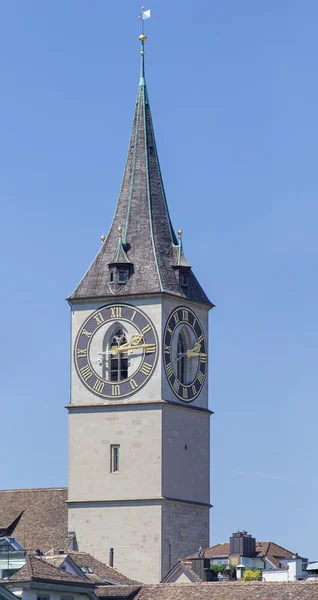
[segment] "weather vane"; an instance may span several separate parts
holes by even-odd
[[[142,42],[145,41],[146,38],[144,32],[144,21],[149,18],[150,18],[151,14],[151,11],[149,10],[145,10],[145,8],[143,7],[141,8],[142,14],[138,17],[140,21],[141,19],[142,28],[142,32],[140,37],[139,38]]]

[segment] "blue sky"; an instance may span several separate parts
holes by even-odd
[[[318,5],[315,0],[235,1],[171,2],[152,0],[152,19],[147,22],[147,79],[163,175],[174,228],[183,228],[185,253],[201,283],[216,306],[210,318],[210,405],[213,411],[211,448],[212,486],[211,543],[227,541],[231,532],[243,527],[260,540],[272,540],[313,560],[318,558],[317,533],[317,338],[317,238],[318,140],[317,33]],[[0,193],[2,210],[0,275],[2,280],[0,366],[2,406],[1,488],[67,485],[67,416],[64,408],[69,398],[69,309],[64,299],[74,289],[99,248],[101,233],[107,232],[116,203],[126,155],[139,76],[139,4],[128,0],[114,7],[104,0],[48,0],[12,0],[0,3],[1,92],[0,97]]]

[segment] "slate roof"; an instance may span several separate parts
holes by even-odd
[[[256,542],[256,552],[254,558],[265,558],[271,562],[277,568],[284,568],[278,559],[290,559],[295,558],[296,554],[273,542]],[[230,553],[230,543],[225,543],[221,544],[218,544],[206,549],[204,552],[204,558],[228,557]],[[198,558],[198,553],[197,553],[187,558]]]
[[[70,557],[75,564],[81,569],[87,567],[93,572],[91,573],[83,572],[83,575],[90,581],[96,583],[103,583],[107,580],[122,584],[131,584],[135,586],[140,583],[129,578],[114,568],[99,560],[90,554],[85,552],[75,551],[70,551],[66,554],[54,555],[49,554],[42,557],[42,560],[59,567],[63,564],[67,557]]]
[[[263,582],[233,582],[229,583],[200,583],[146,585],[141,587],[139,593],[135,596],[135,600],[318,600],[318,584],[315,582],[304,584],[304,582],[289,582],[283,583],[273,582],[269,583]]]
[[[67,488],[45,488],[41,489],[0,490],[0,527],[1,535],[8,535],[13,536],[26,551],[32,553],[38,548],[45,552],[53,546],[60,549],[67,549],[75,536],[68,533],[67,507],[66,503],[67,497]]]
[[[9,577],[7,581],[10,583],[13,582],[26,582],[39,581],[52,582],[77,585],[87,587],[90,589],[94,589],[94,583],[87,581],[76,575],[70,574],[54,566],[47,563],[40,558],[28,555],[26,557],[26,564],[18,571]]]
[[[110,296],[113,300],[114,295],[151,294],[164,292],[213,306],[205,294],[184,257],[183,250],[179,253],[179,243],[174,232],[169,214],[159,162],[146,83],[144,76],[144,57],[142,54],[142,68],[125,170],[115,213],[109,233],[98,254],[78,286],[67,300],[73,302]],[[132,265],[130,277],[125,285],[110,283],[109,266],[117,255],[120,246],[121,262],[129,261]],[[179,265],[188,269],[189,286],[186,290],[179,285],[178,275],[173,268]],[[118,227],[122,228],[122,247],[119,243]]]

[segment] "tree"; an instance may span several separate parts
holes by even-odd
[[[246,569],[244,573],[243,581],[260,581],[262,578],[262,574],[260,569]]]
[[[212,564],[211,563],[210,568],[212,575],[217,576],[219,572],[220,573],[223,574],[227,565],[225,564],[218,565],[216,564]]]

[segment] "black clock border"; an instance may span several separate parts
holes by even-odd
[[[171,343],[175,329],[183,323],[191,327],[197,339],[202,335],[204,344],[203,351],[206,354],[206,342],[204,332],[200,321],[196,314],[187,306],[178,306],[170,313],[165,326],[163,338],[163,346],[162,350],[163,354],[163,361],[165,369],[165,372],[169,385],[175,396],[183,402],[188,403],[193,402],[201,392],[205,383],[207,371],[207,362],[198,361],[199,363],[197,371],[193,381],[188,384],[183,384],[178,378],[174,370],[170,378],[169,377],[167,371],[167,364],[172,363],[173,365],[171,353]],[[192,397],[187,399],[177,393],[173,386],[177,380],[182,390],[185,389],[193,391],[192,387],[198,380],[199,386],[197,392]],[[172,316],[179,311],[188,311],[194,318],[193,323],[180,318],[177,324]],[[204,378],[202,384],[198,379],[198,372],[200,371]],[[198,323],[199,332],[195,330],[194,322]],[[167,333],[170,337],[170,343],[166,342]],[[164,352],[167,345],[169,348],[169,354]],[[172,334],[169,333],[168,326],[172,330]],[[201,369],[201,365],[205,365],[203,371]],[[173,319],[173,327],[171,327],[171,322]],[[170,380],[174,378],[172,383]]]

